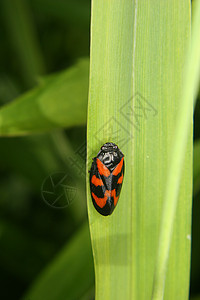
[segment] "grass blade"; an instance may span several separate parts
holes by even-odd
[[[145,1],[113,1],[93,0],[92,7],[91,36],[91,57],[88,120],[88,169],[91,164],[91,159],[96,155],[103,143],[112,141],[117,144],[125,155],[126,169],[122,191],[119,202],[113,214],[109,217],[103,217],[96,212],[92,204],[88,183],[88,208],[92,243],[95,265],[96,287],[96,299],[121,299],[151,299],[153,286],[153,278],[161,219],[163,200],[166,187],[166,178],[171,157],[171,146],[179,103],[185,54],[190,36],[190,1],[171,1],[165,2]],[[179,204],[168,270],[165,299],[188,299],[189,273],[190,242],[186,236],[190,234],[191,190],[191,168],[192,164],[191,145],[191,130],[182,177],[180,199],[184,200],[184,205]]]
[[[27,1],[23,0],[11,1],[13,0],[2,0],[1,3],[1,7],[7,27],[9,35],[13,48],[17,55],[20,61],[22,70],[23,78],[27,85],[27,86],[31,86],[35,85],[37,77],[43,74],[45,69],[44,63],[34,24],[32,20],[31,12]]]
[[[88,84],[88,59],[81,59],[76,65],[61,73],[52,75],[43,80],[38,88],[36,88],[21,96],[8,105],[5,106],[0,109],[0,136],[17,136],[39,132],[47,131],[54,128],[65,127],[70,127],[85,124],[86,120]]]
[[[191,124],[192,104],[192,99],[196,98],[196,94],[198,90],[198,86],[200,74],[200,43],[199,39],[200,33],[200,0],[196,9],[192,29],[192,34],[191,49],[188,54],[185,72],[184,84],[182,88],[182,100],[179,105],[177,123],[175,129],[174,138],[171,155],[171,161],[168,173],[162,219],[158,255],[156,266],[154,286],[154,290],[152,299],[163,299],[164,295],[165,277],[166,279],[167,266],[172,237],[173,229],[176,223],[175,219],[177,214],[176,209],[177,207],[179,190],[182,174],[186,152],[189,144],[192,145],[191,140]],[[191,214],[192,199],[190,199],[190,208],[188,205],[188,215]],[[191,197],[191,193],[188,193],[188,197]],[[187,219],[188,225],[191,225]],[[187,236],[191,236],[189,232]]]

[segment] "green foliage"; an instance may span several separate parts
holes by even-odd
[[[179,203],[183,203],[184,202],[186,215],[185,220],[185,227],[187,224],[187,229],[182,229],[185,234],[185,239],[191,240],[190,228],[191,226],[190,215],[192,202],[188,200],[189,196],[191,197],[191,184],[192,178],[191,161],[187,157],[191,157],[192,135],[192,128],[191,124],[193,109],[193,97],[195,97],[198,90],[200,75],[200,42],[198,38],[200,33],[200,2],[198,2],[193,18],[191,44],[189,42],[185,59],[183,83],[180,87],[180,96],[178,110],[179,113],[176,122],[176,127],[175,127],[171,153],[170,165],[168,169],[166,188],[163,210],[159,241],[158,256],[156,262],[153,296],[152,299],[161,299],[164,297],[165,289],[165,282],[168,263],[169,252],[172,251],[171,245],[172,235],[177,222],[176,219],[180,209],[178,206],[178,197],[182,192],[181,180],[190,182],[185,190],[185,197],[181,196]],[[185,273],[179,274],[189,282],[189,256],[187,252],[182,257],[182,264],[184,261],[184,267],[188,266],[188,270],[184,269]],[[183,168],[186,167],[186,169],[183,176]],[[181,297],[187,298],[187,293]],[[183,247],[182,240],[179,246]],[[188,165],[184,163],[188,161]],[[181,239],[176,237],[176,240]]]
[[[85,10],[74,11],[74,4],[61,2],[56,4],[52,2],[53,6],[36,1],[4,1],[0,3],[1,46],[0,51],[1,71],[0,76],[0,133],[2,137],[0,143],[0,237],[0,244],[1,250],[0,261],[1,299],[20,299],[28,287],[31,292],[37,293],[38,286],[42,294],[49,293],[49,287],[46,283],[44,273],[49,281],[55,273],[51,286],[55,283],[56,300],[61,294],[64,299],[67,293],[70,300],[74,296],[82,299],[88,299],[93,297],[94,291],[94,278],[92,257],[88,229],[82,224],[86,217],[86,209],[84,176],[79,176],[80,168],[84,167],[84,155],[79,158],[75,151],[84,142],[87,105],[88,75],[89,60],[80,56],[87,57],[89,53],[88,40],[90,2],[86,0]],[[77,188],[77,192],[72,204],[64,209],[56,209],[45,204],[41,195],[41,191],[44,180],[50,175],[59,172],[65,172],[71,176]],[[66,132],[53,132],[46,134],[41,133],[62,127],[69,128]],[[30,287],[41,272],[41,283]],[[46,272],[42,272],[51,262],[56,256],[58,258]],[[79,169],[73,168],[72,159],[79,162]],[[75,280],[78,275],[81,280],[78,288]],[[45,70],[51,75],[41,77]],[[71,238],[80,226],[76,238]],[[66,10],[70,17],[66,23]],[[18,137],[22,135],[30,135],[27,137]],[[31,135],[36,132],[40,135]],[[13,136],[11,139],[4,136]],[[36,81],[40,83],[35,87]],[[65,273],[68,272],[68,280]]]
[[[183,113],[180,109],[183,84],[184,63],[190,40],[190,6],[188,1],[169,1],[167,5],[163,2],[148,1],[148,3],[142,1],[108,2],[103,1],[93,1],[92,12],[92,34],[88,126],[88,166],[102,144],[108,141],[116,142],[125,155],[126,168],[124,182],[119,202],[112,216],[104,218],[95,211],[91,203],[88,184],[88,203],[90,226],[95,265],[96,283],[96,299],[151,299],[152,295],[156,299],[187,299],[189,290],[190,254],[192,185],[192,126],[192,102],[193,82],[197,75],[193,75],[189,83],[191,87],[184,97]],[[180,110],[180,122],[177,126],[177,114]],[[186,123],[183,122],[186,110]],[[186,132],[184,136],[179,128]],[[183,159],[185,151],[188,155]]]
[[[86,108],[88,84],[88,60],[81,60],[74,66],[65,71],[64,71],[59,74],[53,75],[41,80],[40,86],[26,93],[6,106],[1,108],[0,113],[0,136],[11,136],[29,134],[37,132],[38,133],[59,127],[69,127],[86,124]]]
[[[94,279],[93,262],[91,250],[90,243],[89,229],[86,223],[82,228],[71,241],[69,241],[67,245],[63,247],[62,251],[43,272],[38,278],[31,288],[29,292],[24,296],[23,300],[30,299],[36,299],[40,300],[47,299],[52,300],[56,299],[63,300],[78,299],[82,300],[84,295],[87,295],[87,300],[93,293]]]
[[[29,6],[26,0],[20,0],[16,1],[8,0],[2,0],[1,4],[2,12],[4,16],[7,29],[10,41],[16,52],[20,60],[24,80],[29,87],[35,84],[36,77],[40,74],[43,74],[45,69],[42,55],[37,38],[36,31],[34,24],[31,18],[31,14]]]

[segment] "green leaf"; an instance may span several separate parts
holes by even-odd
[[[83,296],[88,294],[92,291],[94,283],[94,274],[93,265],[92,254],[89,235],[88,225],[86,223],[64,248],[61,252],[55,259],[43,272],[37,279],[35,283],[30,287],[30,289],[23,298],[24,300],[29,299],[33,299],[42,300],[46,299],[51,300],[67,300],[82,299]]]
[[[129,299],[152,299],[153,281],[165,192],[167,188],[166,180],[171,160],[171,149],[180,101],[180,91],[182,87],[183,73],[186,52],[190,38],[190,2],[181,0],[175,1],[123,1],[112,1],[94,0],[92,5],[90,82],[88,116],[88,168],[104,142],[115,142],[125,155],[125,173],[123,186],[118,205],[111,216],[105,217],[97,213],[92,204],[88,182],[88,208],[96,278],[96,300]],[[176,214],[168,267],[167,268],[164,299],[188,299],[190,262],[191,205],[192,149],[192,128],[191,126],[187,146],[187,156],[184,161],[178,207]],[[189,120],[192,124],[192,113]]]
[[[185,268],[180,276],[189,282],[189,267],[190,259],[187,246],[183,239],[180,244],[179,249],[173,243],[177,242],[180,238],[180,233],[172,242],[172,235],[176,235],[176,227],[181,225],[181,218],[178,224],[177,218],[180,213],[180,206],[184,205],[186,214],[182,216],[182,221],[184,218],[184,226],[181,233],[185,233],[185,239],[191,240],[191,222],[190,218],[192,202],[191,192],[192,190],[191,184],[192,180],[191,167],[189,164],[188,155],[191,163],[192,143],[192,126],[193,100],[197,95],[200,77],[200,42],[199,38],[200,34],[200,1],[197,1],[193,17],[191,45],[188,43],[187,55],[185,57],[185,61],[183,81],[182,85],[180,87],[180,98],[178,108],[178,113],[174,131],[174,135],[172,139],[172,143],[169,168],[167,173],[166,188],[163,208],[158,251],[155,270],[153,295],[152,299],[163,299],[165,291],[165,284],[168,265],[168,260],[170,255],[170,251],[179,251],[178,255],[182,258],[182,264],[184,263]],[[184,293],[181,299],[186,298],[188,294]],[[180,251],[185,251],[182,255]],[[183,184],[188,187],[184,188]],[[184,283],[188,286],[187,281]],[[172,276],[168,272],[168,276]],[[181,193],[184,191],[185,195]],[[166,294],[169,298],[167,291]]]
[[[19,58],[21,68],[21,72],[24,78],[24,80],[28,86],[34,86],[37,76],[43,74],[45,69],[42,55],[37,37],[36,31],[34,25],[28,3],[26,0],[19,0],[15,1],[9,0],[2,0],[0,5],[4,16],[3,21],[4,19],[7,29],[9,38],[15,52],[12,52],[17,56],[16,62]]]
[[[82,59],[74,66],[65,71],[55,75],[52,75],[42,80],[40,86],[32,90],[21,96],[8,105],[1,108],[0,113],[0,136],[16,136],[46,131],[58,127],[68,127],[86,124],[86,113],[88,86],[88,59]]]

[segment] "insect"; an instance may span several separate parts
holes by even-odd
[[[117,204],[119,197],[123,181],[124,171],[124,155],[115,143],[105,143],[97,155],[93,160],[90,172],[90,188],[93,204],[97,211],[104,216],[111,215],[113,211]]]

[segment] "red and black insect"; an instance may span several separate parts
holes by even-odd
[[[101,148],[101,149],[95,158],[94,157],[90,172],[90,185],[91,195],[94,206],[99,213],[105,216],[111,215],[113,211],[117,204],[119,197],[122,185],[124,173],[124,156],[118,146],[113,143],[105,143]]]

